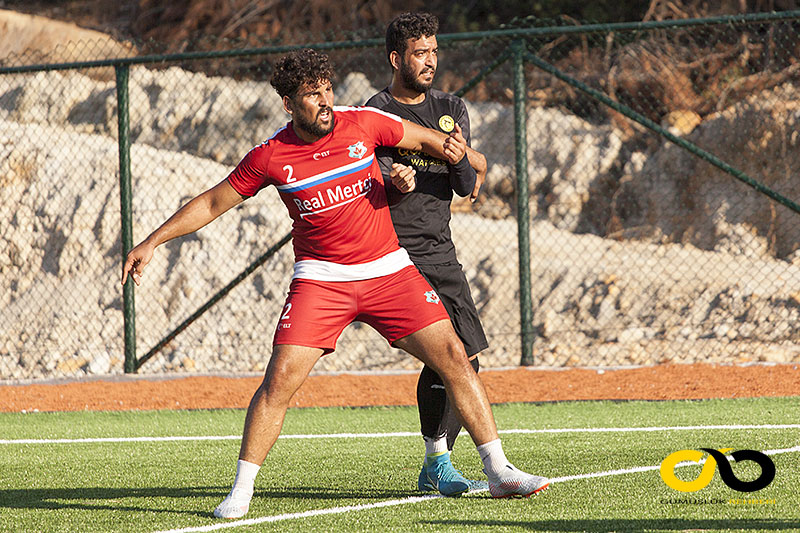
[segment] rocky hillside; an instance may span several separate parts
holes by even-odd
[[[569,366],[645,364],[666,361],[779,362],[800,361],[800,266],[798,216],[692,155],[611,115],[587,111],[573,92],[534,75],[530,79],[527,129],[534,314],[531,324],[537,365]],[[122,339],[116,90],[110,70],[0,75],[0,316],[0,374],[18,379],[121,372]],[[675,67],[688,51],[663,48],[660,54],[641,42],[621,47],[605,79],[617,99],[641,108],[649,94],[658,97],[647,110],[675,132],[793,200],[800,201],[794,170],[800,166],[800,93],[791,46],[800,46],[796,38],[771,57],[774,71],[760,72],[723,86],[739,65],[762,61],[768,47],[752,42],[714,57],[714,72],[704,89],[687,91],[685,70]],[[263,79],[233,78],[164,65],[132,68],[130,84],[135,239],[140,239],[187,199],[223,178],[241,155],[288,120],[270,86]],[[490,338],[484,366],[511,366],[519,363],[519,309],[512,108],[506,99],[478,90],[467,98],[475,147],[485,153],[491,165],[479,203],[455,202],[452,227],[459,252]],[[217,224],[168,245],[150,267],[145,285],[136,291],[140,356],[289,230],[289,221],[274,191],[265,191]],[[291,252],[283,250],[147,364],[142,371],[258,371],[264,368],[291,266]],[[356,324],[345,331],[336,354],[322,359],[317,369],[342,370],[412,368],[416,362],[390,347],[370,329]],[[359,105],[381,85],[354,65],[337,85],[338,103]],[[101,36],[103,46],[120,46],[114,56],[137,51]],[[75,33],[77,41],[95,44],[95,34]],[[563,67],[582,63],[581,56],[565,56]],[[83,29],[62,26],[57,33]]]
[[[800,266],[794,264],[797,236],[791,213],[754,198],[745,189],[666,144],[649,154],[625,152],[619,131],[555,109],[532,108],[528,115],[530,192],[532,201],[532,259],[535,349],[538,364],[561,366],[646,364],[663,361],[799,361]],[[4,76],[0,99],[0,219],[7,221],[0,229],[0,364],[4,375],[23,378],[120,372],[122,328],[119,270],[120,241],[113,85],[75,73]],[[135,238],[140,239],[190,196],[223,178],[239,155],[265,135],[252,132],[273,129],[287,120],[265,82],[224,80],[173,68],[160,71],[136,68],[131,75],[131,96],[144,105],[132,113]],[[514,128],[510,109],[500,104],[468,102],[476,145],[491,163],[483,207],[476,213],[455,213],[452,229],[491,342],[483,361],[486,366],[512,366],[519,360],[516,221],[507,214],[514,154],[502,134]],[[149,268],[144,286],[136,291],[140,354],[151,346],[289,230],[289,221],[274,191],[266,191],[206,229],[168,245]],[[144,371],[249,371],[262,370],[292,265],[289,249],[281,252],[146,365]],[[798,195],[783,171],[798,159],[796,88],[788,84],[708,118],[686,137],[716,151],[723,159],[755,165],[778,156],[778,171],[759,174],[788,195]],[[319,369],[337,370],[410,368],[417,363],[387,346],[370,328],[355,326],[347,329],[336,353],[321,360]],[[596,183],[613,168],[625,168],[624,188],[606,207],[620,226],[616,239],[575,232],[593,206],[608,200],[596,197]],[[343,102],[364,100],[364,79],[352,78],[340,95]],[[687,179],[692,188],[691,202],[686,202]]]

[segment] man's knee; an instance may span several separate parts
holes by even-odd
[[[287,404],[287,405],[294,391],[289,391],[286,385],[286,381],[281,379],[274,374],[269,374],[264,377],[253,398],[259,398],[268,404],[273,405]]]
[[[306,378],[318,355],[314,349],[306,349],[282,345],[278,345],[273,353],[261,384],[256,394],[264,395],[270,402],[288,403],[294,394]]]
[[[436,352],[439,357],[439,365],[442,369],[440,373],[455,372],[459,373],[464,372],[475,373],[470,361],[459,338],[454,334],[445,336],[440,339],[441,344]]]
[[[468,357],[461,341],[452,329],[447,334],[440,337],[439,341],[441,344],[440,350],[448,356],[458,360],[462,360],[468,364]]]

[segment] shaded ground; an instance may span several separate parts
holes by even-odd
[[[791,396],[800,395],[800,364],[739,366],[694,364],[690,365],[668,365],[614,370],[570,369],[549,370],[521,368],[480,372],[492,403],[611,399],[616,400],[638,399],[651,400]],[[62,383],[0,386],[0,412],[43,411],[245,408],[260,382],[260,377],[211,377],[207,376],[158,378],[144,376]],[[311,376],[293,398],[292,405],[298,407],[397,405],[414,405],[417,374],[407,373],[387,375],[345,374]]]

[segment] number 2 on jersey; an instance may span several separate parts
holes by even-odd
[[[283,170],[288,172],[287,180],[287,183],[293,182],[297,179],[293,177],[293,167],[290,165],[284,165]]]
[[[291,311],[292,303],[287,303],[285,306],[285,310],[283,314],[281,316],[280,320],[286,320],[290,319],[289,313],[290,309]]]

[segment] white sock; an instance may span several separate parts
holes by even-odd
[[[490,479],[500,477],[501,472],[506,469],[506,466],[510,464],[504,453],[500,439],[497,439],[478,446],[477,448],[484,466],[484,471]]]
[[[431,439],[427,437],[423,437],[425,445],[426,453],[426,458],[428,457],[441,455],[448,452],[447,443],[446,437],[442,437],[435,439]]]
[[[241,489],[252,494],[254,487],[255,479],[260,469],[260,465],[248,462],[240,459],[237,464],[237,473],[233,485],[233,489]]]

